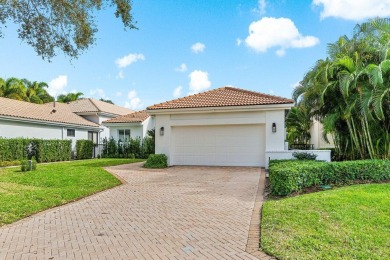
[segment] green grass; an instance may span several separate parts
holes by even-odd
[[[261,230],[261,247],[267,253],[281,259],[390,259],[390,183],[374,184],[357,185],[283,199],[266,201],[263,206]]]
[[[37,212],[75,200],[106,189],[119,185],[120,181],[115,177],[104,170],[102,167],[111,166],[128,163],[138,162],[144,160],[126,159],[94,159],[90,160],[57,163],[42,165],[38,165],[37,170],[28,172],[21,172],[20,167],[14,168],[6,168],[0,169],[0,225],[8,224]]]

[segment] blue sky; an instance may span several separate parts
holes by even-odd
[[[114,17],[112,9],[104,10],[97,15],[99,29],[96,44],[77,59],[72,61],[60,54],[49,63],[36,55],[32,48],[18,39],[15,26],[10,23],[4,31],[5,37],[0,40],[0,78],[15,77],[47,82],[50,86],[50,93],[54,95],[77,91],[83,92],[85,97],[112,99],[117,104],[138,110],[150,105],[186,95],[229,85],[245,89],[287,97],[291,97],[293,87],[315,63],[319,59],[326,57],[327,44],[336,41],[339,36],[346,35],[350,36],[355,25],[375,16],[390,17],[390,0],[304,0],[298,1],[278,0],[202,0],[169,0],[165,1],[133,0],[133,14],[139,30],[124,31],[120,21]]]

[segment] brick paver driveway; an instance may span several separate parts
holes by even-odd
[[[249,228],[256,197],[261,169],[257,168],[231,167],[173,167],[166,170],[147,170],[140,168],[140,164],[113,166],[109,170],[127,182],[123,185],[100,193],[74,203],[46,211],[0,229],[0,259],[257,259],[245,251],[248,240]]]

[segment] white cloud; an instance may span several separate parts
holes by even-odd
[[[124,70],[120,70],[116,77],[116,79],[124,79],[125,77],[123,71]]]
[[[116,61],[115,62],[118,68],[124,68],[140,60],[145,60],[145,58],[143,54],[127,54],[129,55],[116,59]]]
[[[236,45],[239,46],[241,45],[242,41],[240,38],[237,38],[236,41]]]
[[[249,27],[249,36],[245,40],[246,45],[258,52],[266,52],[269,48],[276,47],[280,47],[276,52],[278,56],[282,56],[285,54],[285,50],[289,48],[304,48],[311,47],[319,43],[319,39],[313,36],[304,36],[300,34],[298,30],[293,21],[287,18],[281,18],[265,17],[257,21],[251,23]]]
[[[320,14],[322,19],[329,17],[333,17],[340,18],[347,20],[355,20],[353,21],[363,20],[368,18],[381,17],[386,17],[390,16],[390,0],[313,0],[313,5],[320,6],[324,7]]]
[[[186,64],[184,63],[182,63],[179,67],[175,68],[175,71],[182,72],[188,71],[186,70],[188,69]]]
[[[205,44],[198,42],[196,43],[191,46],[191,50],[195,53],[198,54],[196,53],[200,53],[204,51],[206,47]]]
[[[176,97],[176,98],[181,96],[182,94],[182,86],[178,86],[178,87],[174,89],[173,96]]]
[[[56,78],[52,79],[48,84],[49,85],[48,92],[50,95],[55,97],[59,95],[64,93],[64,89],[65,89],[68,83],[68,80],[67,75],[61,75]]]
[[[124,106],[130,109],[134,110],[138,110],[143,105],[135,90],[131,90],[128,94],[128,101],[126,101]]]
[[[95,88],[97,89],[91,89],[89,93],[91,96],[96,97],[100,99],[101,98],[107,99],[107,97],[104,90],[100,88]]]
[[[190,79],[189,86],[190,91],[189,94],[195,94],[203,91],[207,89],[211,86],[211,83],[208,78],[208,74],[209,73],[198,70],[194,70],[196,71],[191,72],[189,76]]]
[[[266,12],[266,8],[267,4],[265,0],[259,0],[258,3],[258,7],[252,10],[253,12],[258,13],[261,15],[265,14]]]

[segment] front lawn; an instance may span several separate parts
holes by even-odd
[[[267,253],[281,259],[390,259],[390,183],[370,184],[358,185],[282,199],[266,201],[263,206],[261,230],[261,247]]]
[[[37,171],[25,172],[21,172],[19,167],[15,168],[6,168],[0,169],[0,226],[6,224],[10,223],[40,211],[72,201],[109,188],[119,185],[120,181],[112,175],[105,171],[102,167],[111,166],[142,161],[134,159],[92,159],[80,161],[56,163],[43,165],[38,165]]]

